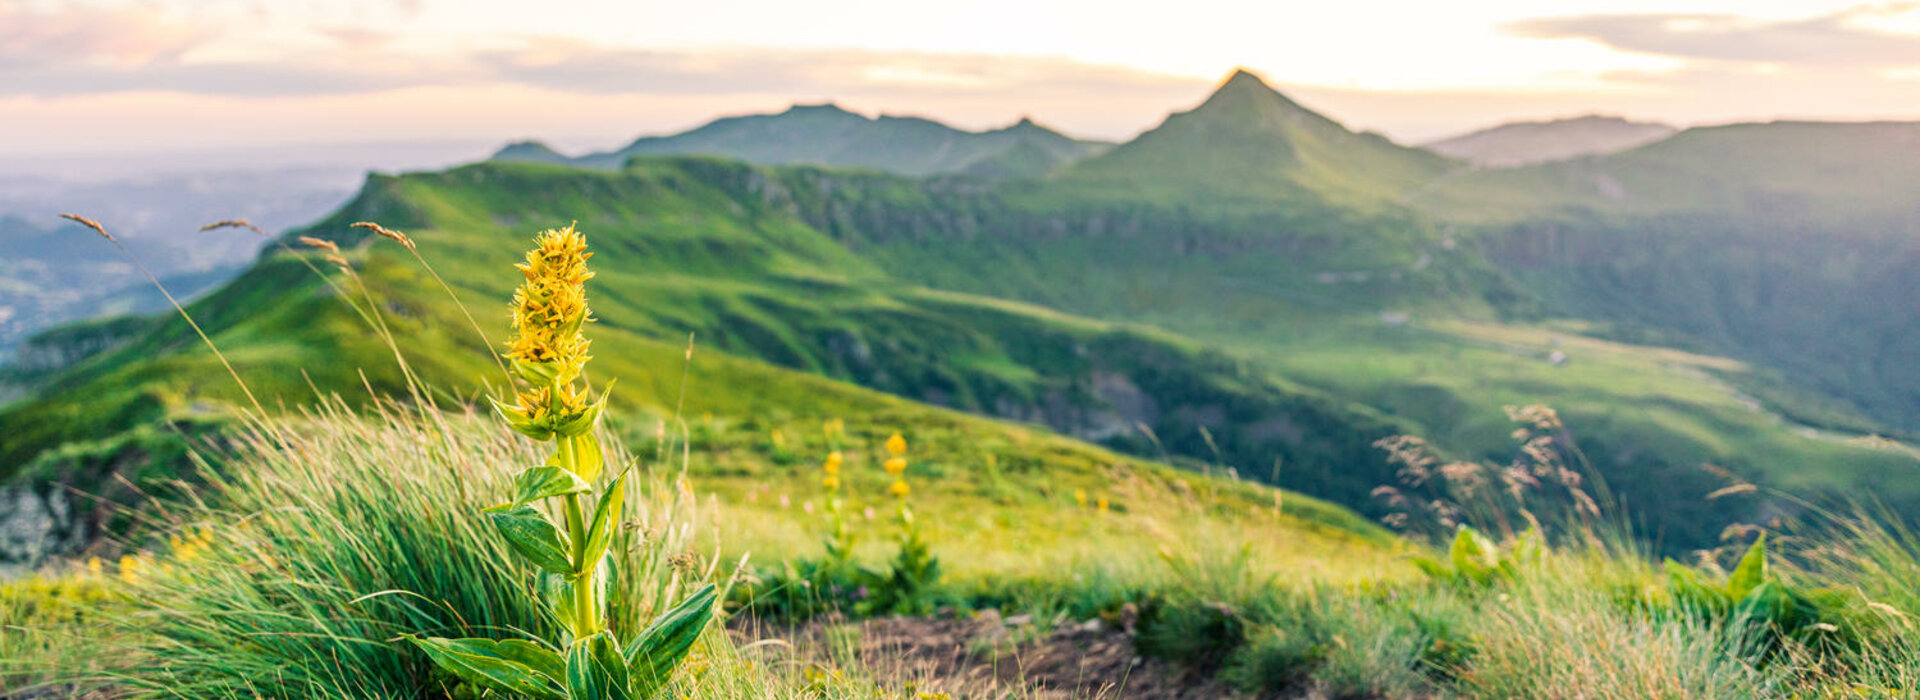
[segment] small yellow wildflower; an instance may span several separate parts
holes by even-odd
[[[823,478],[823,486],[829,490],[837,491],[840,485],[838,477],[831,474]]]
[[[840,471],[844,459],[842,453],[838,451],[834,451],[829,453],[823,466],[823,471],[830,475],[837,475]]]
[[[905,459],[900,457],[895,457],[887,460],[883,466],[888,473],[897,477],[903,473],[907,467],[907,463]]]
[[[777,428],[772,430],[770,436],[772,444],[776,448],[784,448],[784,432]]]
[[[1109,498],[1105,495],[1100,495],[1097,500],[1097,511],[1104,514],[1109,512]]]
[[[892,454],[897,456],[902,455],[907,451],[907,442],[902,435],[896,432],[886,442],[886,448]]]
[[[140,559],[132,555],[124,555],[118,560],[119,577],[126,584],[137,584],[140,579],[140,571],[141,563]]]
[[[1088,494],[1084,488],[1076,488],[1073,495],[1077,505],[1081,508],[1085,508],[1088,504]]]
[[[889,487],[889,493],[898,498],[903,499],[909,495],[910,491],[909,485],[903,480],[897,480]]]
[[[103,563],[100,558],[96,556],[88,559],[85,565],[86,572],[91,576],[99,576],[103,570]]]

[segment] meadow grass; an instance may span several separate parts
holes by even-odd
[[[1788,644],[1762,652],[1753,621],[1685,608],[1647,554],[1621,545],[1570,544],[1524,561],[1514,577],[1479,586],[1420,577],[1392,549],[1367,536],[1271,511],[1270,492],[1221,479],[1104,464],[1082,471],[1062,463],[1057,483],[1040,474],[995,472],[934,450],[965,436],[913,429],[915,504],[936,554],[952,568],[931,595],[966,612],[991,607],[1048,621],[1104,620],[1137,629],[1137,648],[1252,694],[1319,693],[1330,697],[1617,698],[1905,697],[1920,689],[1920,647],[1911,577],[1920,567],[1920,539],[1873,518],[1847,516],[1786,539],[1771,575],[1785,585],[1841,590],[1849,645]],[[552,618],[524,593],[535,578],[471,512],[501,498],[514,467],[537,457],[534,446],[473,415],[430,417],[386,403],[362,416],[335,399],[304,415],[245,433],[194,498],[156,511],[125,563],[11,584],[0,597],[4,687],[102,687],[130,697],[434,698],[458,686],[397,638],[404,633],[530,637],[551,632]],[[744,554],[763,565],[820,555],[824,528],[819,466],[801,458],[827,443],[798,421],[783,427],[779,446],[764,428],[701,416],[669,440],[613,449],[615,464],[636,464],[646,475],[626,503],[631,540],[615,548],[628,607],[612,610],[608,624],[629,631],[703,581],[728,579]],[[897,696],[856,662],[841,658],[825,670],[739,649],[716,629],[708,633],[674,693],[697,698]],[[845,444],[848,497],[884,503],[887,474],[877,466],[883,429],[855,429]],[[877,566],[891,552],[884,510],[863,535],[857,556]],[[1088,489],[1110,501],[1106,512],[1074,496]],[[1699,575],[1718,581],[1728,560],[1715,559]]]
[[[994,607],[1060,621],[1100,618],[1134,631],[1136,648],[1252,694],[1313,693],[1337,697],[1625,698],[1908,697],[1920,676],[1912,575],[1920,571],[1920,537],[1877,518],[1845,517],[1800,534],[1790,556],[1745,583],[1775,585],[1802,626],[1781,628],[1782,610],[1698,604],[1678,573],[1663,573],[1625,537],[1567,537],[1500,578],[1420,577],[1399,558],[1423,550],[1323,503],[1220,476],[1183,472],[1027,430],[907,405],[870,400],[851,431],[773,415],[628,417],[612,426],[608,465],[639,469],[624,500],[609,579],[607,628],[630,635],[708,581],[753,586],[766,568],[822,555],[827,498],[842,498],[857,527],[853,559],[881,567],[896,546],[899,525],[886,517],[901,470],[885,467],[882,435],[905,433],[914,445],[909,475],[919,530],[947,573],[913,594],[963,613]],[[538,594],[539,575],[473,514],[504,499],[511,474],[545,460],[533,445],[473,415],[440,411],[377,311],[361,313],[392,356],[414,405],[327,396],[294,417],[245,417],[225,443],[197,452],[199,483],[152,502],[119,559],[0,588],[0,688],[101,692],[114,697],[476,698],[478,694],[404,643],[405,635],[555,639],[559,619]],[[899,697],[852,666],[826,674],[767,664],[710,628],[667,692],[685,698]],[[1683,577],[1732,590],[1745,565],[1729,574],[1711,557]],[[381,304],[344,257],[338,262],[370,310]],[[818,461],[831,449],[847,458],[827,489]]]
[[[102,585],[112,593],[78,610],[83,621],[64,630],[97,649],[84,664],[52,654],[33,675],[86,686],[101,685],[131,697],[295,697],[410,698],[459,685],[398,640],[401,634],[516,637],[551,636],[555,620],[527,591],[538,579],[531,567],[507,558],[503,541],[473,513],[502,499],[514,467],[537,461],[532,445],[473,418],[430,419],[393,406],[362,419],[332,401],[303,419],[259,425],[241,435],[235,460],[244,467],[211,474],[197,497],[162,511],[145,531],[153,536],[126,544],[132,553],[101,573],[75,573],[81,584]],[[607,621],[615,629],[636,631],[716,572],[717,561],[694,550],[693,498],[672,468],[650,466],[627,500],[612,586],[622,592]],[[706,664],[731,663],[724,635],[708,633],[700,652]],[[42,626],[18,638],[22,646],[59,631]],[[703,698],[699,686],[689,673],[685,690]]]

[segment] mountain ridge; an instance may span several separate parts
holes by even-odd
[[[1510,122],[1420,144],[1424,148],[1485,167],[1512,167],[1620,152],[1659,141],[1679,133],[1681,129],[1659,122],[1639,122],[1620,117],[1591,114],[1571,118],[1530,121]]]
[[[803,164],[871,169],[914,177],[966,173],[1005,177],[1038,177],[1066,164],[1106,150],[1112,144],[1071,138],[1025,117],[1003,128],[968,132],[925,117],[885,114],[871,117],[851,112],[832,102],[794,104],[781,112],[721,117],[693,129],[668,135],[639,137],[620,149],[567,157],[540,143],[524,141],[509,144],[493,155],[493,160],[565,164],[616,170],[635,155],[713,155],[767,165]]]

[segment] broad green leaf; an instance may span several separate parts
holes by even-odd
[[[1744,555],[1734,571],[1730,574],[1726,588],[1727,595],[1736,600],[1742,599],[1765,581],[1767,570],[1765,546],[1765,533],[1762,533]]]
[[[579,563],[579,571],[584,572],[598,563],[609,547],[614,531],[618,528],[626,490],[624,486],[630,472],[622,474],[608,489],[598,503],[588,530],[588,537],[584,555]]]
[[[542,592],[546,605],[547,611],[558,624],[570,634],[577,634],[571,610],[575,583],[570,573],[562,575],[543,576]]]
[[[511,502],[486,508],[486,512],[495,512],[519,508],[535,501],[566,494],[587,492],[591,490],[590,484],[571,472],[558,467],[549,465],[529,468],[516,477],[514,484],[514,496]]]
[[[559,678],[549,675],[559,660],[555,653],[525,642],[502,642],[481,638],[455,639],[406,637],[409,641],[422,650],[441,667],[467,682],[484,688],[549,700],[565,700],[566,694]]]
[[[570,437],[579,436],[590,432],[598,423],[610,394],[611,382],[606,388],[602,390],[597,400],[579,413],[555,425],[554,430],[564,437]]]
[[[559,371],[558,364],[553,362],[535,362],[522,359],[514,359],[511,363],[514,370],[519,376],[536,387],[547,386],[553,384]]]
[[[522,506],[514,509],[490,513],[490,518],[505,537],[514,550],[538,566],[554,573],[567,574],[573,573],[572,563],[560,532],[539,512],[529,507]]]
[[[617,643],[609,632],[602,631],[594,635],[577,641],[569,648],[566,660],[567,687],[570,697],[576,700],[629,700],[633,697],[628,672],[620,655]]]
[[[538,422],[530,420],[516,407],[510,404],[505,404],[489,396],[489,401],[501,417],[514,430],[534,440],[544,442],[554,438],[554,433],[551,428],[545,425],[543,420]]]
[[[1470,527],[1462,525],[1451,547],[1450,556],[1454,568],[1460,575],[1477,584],[1486,584],[1491,581],[1492,569],[1486,562],[1487,554],[1494,546]]]
[[[1414,565],[1434,580],[1443,581],[1450,578],[1451,574],[1442,563],[1432,557],[1415,556],[1410,559]]]
[[[560,438],[571,442],[574,458],[574,465],[580,478],[587,482],[595,481],[602,473],[605,461],[596,436],[590,431],[576,436]]]
[[[524,640],[502,640],[497,643],[497,649],[500,656],[520,663],[548,678],[557,686],[565,683],[565,663],[558,653],[546,647]]]
[[[679,605],[656,620],[629,643],[624,654],[631,671],[635,697],[644,700],[651,698],[666,683],[704,630],[711,618],[717,593],[714,584],[708,584],[687,598]]]
[[[1698,612],[1718,613],[1727,610],[1731,603],[1723,589],[1706,584],[1696,571],[1669,559],[1663,563],[1669,579],[1669,589],[1675,599],[1682,607],[1691,608]]]

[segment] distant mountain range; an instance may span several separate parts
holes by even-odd
[[[1487,167],[1509,167],[1569,159],[1583,156],[1615,153],[1664,139],[1678,132],[1678,128],[1661,123],[1637,122],[1615,117],[1590,115],[1570,119],[1510,123],[1424,144],[1425,149]]]
[[[1137,455],[1204,461],[1378,515],[1371,491],[1394,478],[1373,441],[1396,432],[1426,436],[1453,457],[1507,459],[1513,446],[1502,407],[1552,403],[1640,525],[1671,554],[1713,544],[1724,523],[1777,516],[1798,507],[1767,489],[1805,496],[1870,494],[1892,507],[1920,514],[1920,454],[1860,435],[1920,435],[1920,372],[1909,359],[1920,342],[1920,203],[1919,125],[1772,123],[1689,129],[1628,150],[1497,169],[1355,131],[1303,107],[1243,70],[1199,104],[1118,147],[1077,141],[1028,123],[976,134],[917,119],[869,118],[824,105],[722,120],[680,135],[642,139],[623,150],[572,159],[535,144],[514,144],[494,160],[443,171],[371,176],[347,206],[298,232],[339,242],[409,355],[409,368],[455,396],[472,396],[491,362],[453,304],[402,249],[347,226],[368,219],[406,230],[467,302],[505,299],[516,280],[509,267],[533,230],[579,221],[595,247],[599,363],[622,378],[615,408],[631,415],[670,410],[676,399],[666,375],[694,333],[718,377],[688,398],[690,411],[818,411],[819,382],[847,382],[940,406],[1035,423]],[[237,396],[187,327],[167,320],[46,333],[34,392],[1,410],[0,475],[86,475],[69,463],[117,464],[116,459],[57,447],[152,425]],[[405,393],[387,347],[291,253],[274,252],[196,303],[196,314],[268,405],[309,403],[319,391]],[[1712,463],[1763,487],[1753,497],[1703,499],[1721,485],[1700,464]],[[500,313],[478,316],[504,332]]]
[[[725,117],[681,134],[642,137],[621,149],[569,158],[536,141],[512,143],[495,154],[492,160],[565,164],[617,170],[631,157],[645,155],[710,155],[769,165],[806,164],[869,169],[905,175],[967,174],[989,177],[1034,177],[1111,148],[1110,143],[1072,139],[1025,118],[1006,128],[980,132],[965,131],[929,119],[887,115],[871,118],[828,104],[796,105],[781,113]]]

